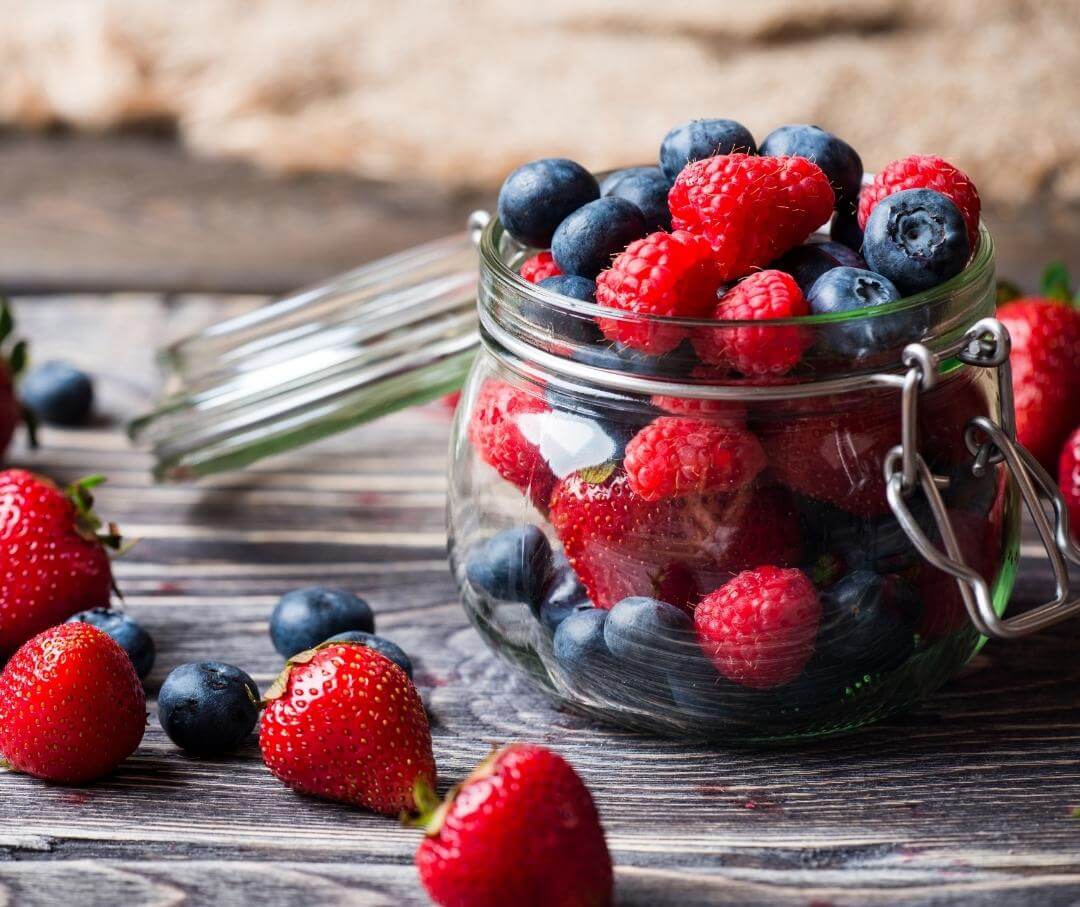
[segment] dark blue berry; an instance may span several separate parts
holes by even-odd
[[[549,248],[555,230],[566,217],[579,208],[599,197],[599,187],[595,178],[585,168],[573,161],[561,158],[549,158],[531,162],[519,167],[508,176],[501,187],[498,199],[498,216],[505,230],[523,245],[539,248]]]
[[[554,340],[585,345],[600,343],[602,336],[593,316],[566,311],[555,304],[524,298],[521,307],[521,316],[534,327],[550,332]],[[541,280],[538,286],[560,295],[586,302],[595,302],[596,285],[592,280],[574,275],[559,275]]]
[[[601,197],[610,196],[624,198],[637,206],[645,217],[646,232],[667,231],[671,230],[671,214],[668,205],[668,194],[672,184],[658,167],[637,167],[614,172],[607,177],[601,185]]]
[[[647,376],[666,377],[686,377],[701,363],[693,349],[691,342],[687,340],[674,350],[660,356],[652,355],[618,343],[600,343],[593,347],[576,349],[571,354],[572,359],[597,368]]]
[[[839,323],[822,325],[822,335],[827,344],[835,353],[854,359],[860,359],[921,338],[929,323],[929,315],[926,307],[918,306],[892,314],[875,315],[871,312],[862,313],[862,317]],[[839,267],[827,271],[813,283],[806,297],[812,312],[821,315],[847,314],[866,309],[873,309],[896,302],[901,298],[899,290],[886,278],[871,271],[852,267]]]
[[[373,633],[375,628],[373,611],[364,600],[345,590],[332,588],[310,587],[291,591],[283,596],[274,608],[270,620],[270,633],[275,649],[286,659],[298,653],[313,648],[334,634],[350,630],[357,630]]]
[[[914,650],[914,633],[920,607],[918,596],[912,586],[893,574],[883,575],[859,568],[822,593],[823,614],[817,649],[824,655],[873,671],[891,670],[904,662]]]
[[[858,217],[854,210],[836,211],[831,221],[830,228],[830,239],[850,248],[857,253],[861,253],[864,239],[863,231],[858,222]]]
[[[573,612],[594,608],[593,603],[589,600],[587,591],[577,574],[569,564],[560,564],[554,568],[552,577],[536,610],[536,614],[541,623],[552,633]]]
[[[413,675],[413,666],[410,658],[397,644],[385,638],[361,631],[346,631],[329,637],[325,642],[345,642],[363,645],[380,653],[400,667],[411,679]]]
[[[81,622],[94,626],[106,633],[123,648],[131,660],[140,679],[145,678],[152,668],[155,660],[156,650],[153,639],[143,627],[123,612],[101,607],[77,613],[68,619],[66,623]]]
[[[685,612],[674,606],[649,597],[637,596],[620,600],[610,610],[605,630],[605,641],[613,656],[643,669],[649,666],[678,670],[697,649],[694,639],[692,622]]]
[[[752,135],[741,123],[728,119],[703,119],[688,122],[672,129],[665,137],[660,148],[659,164],[665,177],[673,182],[680,172],[689,162],[734,152],[757,153],[757,147]]]
[[[910,295],[935,287],[962,271],[969,259],[970,247],[964,218],[955,204],[942,193],[926,189],[911,189],[898,192],[883,199],[875,205],[866,224],[863,247],[863,255],[869,267],[891,280],[902,293]]]
[[[816,567],[828,569],[820,578],[826,585],[839,578],[836,574],[850,569],[865,568],[881,573],[901,572],[919,563],[920,557],[901,526],[891,514],[870,518],[857,517],[827,503],[800,497],[798,503],[800,525],[811,559],[817,558]],[[914,497],[908,502],[914,518],[927,531],[934,523],[924,497]]]
[[[557,275],[542,280],[538,285],[558,294],[586,302],[595,302],[596,285],[593,280],[575,275]],[[595,327],[595,322],[591,320]]]
[[[858,197],[863,177],[863,167],[860,157],[852,147],[841,139],[817,126],[805,124],[781,126],[769,134],[762,142],[759,151],[761,155],[776,156],[796,156],[805,158],[817,164],[827,177],[834,190],[837,210],[849,210]]]
[[[159,692],[158,713],[161,725],[171,740],[187,752],[198,755],[215,755],[230,752],[240,745],[252,731],[258,718],[259,691],[252,679],[243,671],[231,665],[217,662],[186,663],[173,670],[166,678]]]
[[[526,603],[535,608],[541,600],[550,578],[553,567],[552,551],[548,539],[540,528],[531,524],[502,531],[472,550],[466,560],[466,575],[470,583],[496,600]]]
[[[92,381],[87,374],[64,362],[50,361],[31,371],[20,381],[19,394],[22,402],[41,422],[61,426],[76,426],[84,424],[88,420],[93,406],[94,394]]]
[[[865,268],[865,263],[860,256],[849,248],[837,242],[828,241],[807,243],[793,248],[774,262],[771,267],[781,270],[791,275],[805,295],[821,275],[830,270],[841,267]]]
[[[553,641],[554,656],[561,668],[570,675],[595,676],[611,669],[610,654],[605,641],[604,629],[609,611],[594,608],[574,611],[561,621],[555,631]]]
[[[625,249],[630,242],[645,235],[647,231],[644,216],[638,207],[625,199],[611,196],[588,203],[570,214],[558,225],[551,242],[551,254],[563,273],[595,279],[599,272],[610,266],[614,256]]]

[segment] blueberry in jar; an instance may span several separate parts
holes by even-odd
[[[571,213],[599,197],[599,187],[594,176],[578,163],[564,158],[546,158],[527,163],[514,170],[505,180],[500,190],[497,207],[499,219],[506,231],[515,239],[524,245],[537,248],[549,248],[556,228]]]
[[[553,565],[551,546],[545,534],[539,527],[531,524],[501,531],[471,551],[466,560],[466,576],[470,583],[496,600],[525,603],[534,609],[538,607],[551,576]]]
[[[830,241],[824,242],[809,242],[791,249],[777,260],[772,266],[791,275],[795,280],[803,294],[807,294],[817,279],[829,270],[842,267],[849,267],[865,269],[865,263],[860,255],[841,243]]]
[[[636,205],[626,199],[610,196],[586,204],[567,216],[557,227],[551,241],[552,256],[563,273],[594,279],[601,271],[610,266],[612,259],[631,242],[644,236],[647,232],[644,215]]]
[[[738,152],[757,154],[757,147],[754,138],[746,127],[734,120],[720,118],[693,120],[671,129],[662,141],[659,156],[660,169],[669,181],[673,181],[688,163],[710,157]]]
[[[864,235],[863,255],[869,267],[887,278],[905,295],[912,295],[935,287],[962,271],[970,257],[970,244],[964,217],[954,202],[942,193],[927,189],[908,189],[888,196],[877,203],[868,218]]]
[[[658,167],[637,167],[616,171],[608,176],[601,185],[601,197],[609,196],[622,198],[635,204],[641,211],[645,218],[646,232],[667,231],[671,229],[671,214],[668,205],[668,195],[672,184]]]
[[[589,599],[587,591],[574,569],[567,563],[558,563],[554,568],[551,578],[535,612],[538,619],[547,630],[554,633],[562,622],[573,613],[593,608],[593,604]]]
[[[822,594],[823,617],[818,642],[819,652],[870,671],[886,671],[901,665],[913,652],[915,627],[920,609],[919,598],[914,588],[896,574],[881,574],[865,569],[856,569]]]
[[[604,629],[608,616],[608,610],[594,609],[574,611],[561,621],[555,631],[553,642],[554,656],[561,669],[571,676],[590,677],[611,670],[610,655],[605,639]]]
[[[602,335],[595,321],[591,316],[560,311],[557,307],[526,298],[521,305],[521,316],[534,327],[551,332],[553,338],[585,345],[601,342]],[[575,275],[557,275],[540,281],[538,286],[563,296],[589,303],[595,302],[596,285],[593,280]]]
[[[605,628],[605,640],[612,655],[619,660],[635,665],[638,670],[648,670],[650,666],[667,666],[676,671],[696,649],[692,621],[682,609],[647,596],[632,596],[619,601],[611,608]]]
[[[761,155],[803,157],[815,163],[825,174],[834,190],[837,210],[849,210],[858,198],[863,175],[863,165],[857,152],[847,143],[833,134],[817,126],[805,124],[781,126],[772,132],[762,141],[759,151]]]

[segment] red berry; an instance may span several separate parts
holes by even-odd
[[[860,194],[858,212],[859,227],[865,228],[870,213],[880,200],[899,191],[917,188],[931,189],[947,196],[956,204],[964,218],[970,240],[973,248],[977,237],[980,212],[980,199],[975,185],[965,173],[940,157],[933,155],[913,155],[892,162],[878,172],[871,184],[863,187]]]
[[[542,512],[546,512],[549,497],[556,478],[541,454],[538,446],[527,439],[519,427],[519,419],[526,415],[550,412],[550,408],[543,399],[505,381],[494,379],[484,381],[476,397],[468,424],[468,438],[482,459],[491,466],[506,480],[525,493]]]
[[[733,492],[749,484],[764,467],[765,455],[757,438],[745,429],[687,417],[660,417],[640,430],[627,445],[624,462],[631,489],[645,501],[655,501],[702,492]]]
[[[70,623],[53,627],[23,643],[0,674],[0,754],[15,769],[42,779],[71,784],[85,782],[108,774],[138,747],[146,726],[146,696],[129,656],[110,636],[86,623]]]
[[[301,793],[357,805],[392,816],[415,809],[414,791],[418,783],[434,787],[436,775],[429,725],[420,696],[404,671],[378,651],[360,644],[338,643],[310,650],[293,657],[266,696],[268,703],[261,718],[259,742],[265,764],[279,780]]]
[[[695,611],[695,624],[701,646],[721,674],[737,683],[753,688],[766,689],[787,683],[799,676],[812,655],[822,610],[816,589],[801,570],[764,566],[741,573],[702,600]]]
[[[780,327],[766,324],[759,327],[700,329],[693,338],[694,349],[703,361],[712,365],[730,367],[750,376],[787,374],[799,360],[813,338],[805,329],[798,327]],[[765,270],[750,275],[738,283],[719,300],[714,313],[716,320],[765,321],[809,315],[810,309],[798,285],[790,275],[778,270]]]
[[[554,260],[550,251],[543,251],[523,261],[519,273],[528,282],[536,284],[543,280],[563,273]]]
[[[690,163],[678,175],[668,197],[674,228],[705,237],[713,248],[722,281],[733,280],[765,265],[801,242],[830,218],[834,204],[834,193],[827,177],[815,163],[800,157],[763,157],[736,153],[712,157]]]
[[[1060,489],[1065,499],[1069,516],[1071,533],[1074,540],[1080,543],[1080,428],[1077,428],[1068,438],[1061,452],[1058,473]]]
[[[118,544],[114,526],[107,535],[98,536],[101,525],[91,511],[92,500],[86,486],[75,485],[65,493],[50,481],[23,470],[12,469],[0,472],[0,550],[5,554],[0,563],[0,660],[36,633],[61,622],[76,612],[108,604],[113,580],[106,544]]]
[[[658,232],[632,242],[614,260],[610,268],[600,273],[597,279],[596,301],[599,305],[640,316],[685,317],[703,317],[715,306],[716,292],[721,282],[709,244],[687,233],[669,233]],[[630,319],[600,318],[598,324],[607,338],[652,355],[661,355],[674,349],[686,336],[686,329],[677,326],[653,324],[642,318]]]
[[[1011,361],[1016,415],[1017,437],[1051,473],[1056,468],[1058,456],[1067,436],[1080,422],[1080,310],[1054,300],[1029,298],[1011,302],[999,308],[997,316],[1009,330],[1012,342]]]
[[[557,754],[537,745],[518,743],[503,748],[481,763],[426,821],[427,835],[416,852],[416,863],[422,883],[433,901],[444,907],[607,907],[613,899],[613,868],[597,810],[588,789],[571,766]]]

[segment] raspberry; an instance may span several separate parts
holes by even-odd
[[[829,220],[834,206],[834,194],[827,177],[816,164],[800,157],[760,157],[737,153],[709,158],[691,163],[679,174],[669,195],[674,228],[703,236],[713,248],[722,280],[733,280],[763,266],[806,239],[811,232]]]
[[[945,195],[956,204],[964,218],[969,238],[973,247],[977,238],[980,212],[980,199],[975,185],[965,173],[940,157],[933,155],[914,155],[891,162],[878,173],[871,184],[863,187],[859,196],[858,217],[859,226],[864,229],[871,212],[877,203],[886,197],[903,190],[922,188],[934,190]]]
[[[721,282],[709,244],[686,232],[665,233],[657,232],[631,243],[597,279],[596,301],[599,305],[643,316],[664,316],[703,317],[715,306],[716,292]],[[609,339],[652,355],[661,355],[675,349],[686,336],[686,330],[677,326],[648,324],[643,320],[598,319],[599,327]]]
[[[556,478],[540,453],[539,448],[526,439],[517,424],[518,417],[528,414],[550,412],[549,408],[543,400],[500,380],[490,379],[484,382],[477,395],[468,426],[468,437],[483,461],[490,465],[505,479],[527,494],[538,509],[545,512]]]
[[[800,675],[812,655],[822,610],[817,592],[807,576],[797,569],[762,566],[739,574],[700,602],[695,612],[695,623],[700,644],[721,674],[733,681],[752,688],[765,689],[788,683]]]
[[[550,251],[543,251],[523,261],[519,271],[522,278],[531,283],[537,284],[546,279],[563,273],[555,262]]]
[[[807,331],[798,327],[778,327],[765,325],[760,327],[707,329],[697,332],[693,339],[694,350],[704,362],[717,366],[731,366],[746,375],[784,375],[798,362],[811,340]],[[809,306],[793,277],[779,270],[764,270],[748,276],[725,294],[718,303],[714,313],[717,320],[764,321],[773,319],[797,317],[810,314]]]
[[[627,445],[624,464],[631,488],[645,501],[657,501],[702,492],[734,492],[750,483],[765,465],[764,452],[756,437],[745,429],[699,419],[680,417],[660,417],[642,429]]]

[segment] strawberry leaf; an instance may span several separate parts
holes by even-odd
[[[1041,295],[1049,299],[1065,302],[1071,302],[1072,296],[1070,289],[1070,283],[1068,271],[1063,263],[1057,262],[1048,265],[1043,275],[1041,286]]]
[[[8,302],[5,298],[0,297],[0,345],[11,335],[14,328],[14,320]]]
[[[27,344],[25,340],[20,340],[14,346],[8,358],[9,369],[13,377],[19,376],[24,370],[26,366],[28,357],[27,348]]]
[[[1015,300],[1021,298],[1023,294],[1017,285],[1011,282],[1003,280],[998,280],[996,288],[996,305],[1001,306],[1007,303]]]
[[[29,407],[20,406],[21,418],[26,430],[29,445],[32,450],[38,449],[39,445],[38,433],[37,432],[39,426],[37,416]]]

